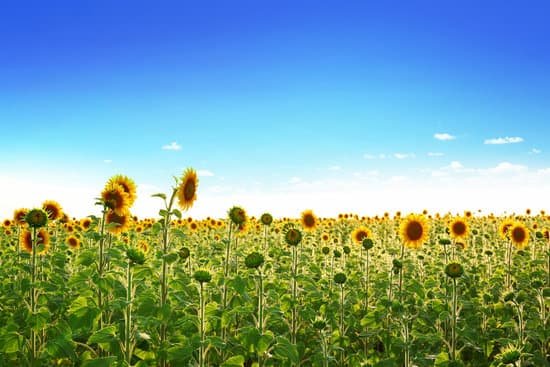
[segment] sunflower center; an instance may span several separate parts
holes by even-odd
[[[453,232],[457,235],[463,235],[466,231],[466,227],[465,223],[461,222],[458,222],[454,223],[452,228]]]
[[[311,215],[305,215],[304,218],[304,222],[305,226],[309,228],[310,227],[314,227],[315,225],[315,218]]]
[[[356,235],[356,239],[358,242],[362,242],[363,240],[363,239],[367,238],[367,233],[364,231],[359,231]]]
[[[194,181],[192,180],[188,180],[185,184],[183,189],[183,193],[185,200],[192,200],[195,194],[196,189],[196,185]]]
[[[524,229],[520,227],[517,227],[512,230],[512,238],[514,242],[519,243],[523,242],[525,240],[526,236],[525,230]]]
[[[406,229],[406,233],[408,238],[412,241],[416,241],[422,238],[423,233],[423,229],[422,224],[416,221],[411,221],[413,222],[409,223]]]

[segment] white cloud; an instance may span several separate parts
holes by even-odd
[[[181,150],[181,146],[176,142],[170,142],[172,143],[162,146],[162,150],[178,151]]]
[[[332,165],[334,166],[331,166],[327,169],[330,171],[340,171],[341,169],[341,167],[337,165]]]
[[[410,153],[394,153],[393,156],[397,159],[401,159],[414,158],[415,156],[414,154]]]
[[[507,144],[520,143],[524,141],[525,140],[521,137],[500,137],[498,138],[486,139],[483,144],[490,145],[498,145]]]
[[[456,138],[456,137],[450,134],[446,133],[435,133],[434,136],[434,138],[438,140],[445,141],[455,140]]]
[[[303,180],[299,177],[293,176],[295,177],[292,177],[289,181],[290,184],[295,184],[303,182],[301,181]]]
[[[426,154],[430,157],[439,157],[444,156],[444,153],[438,152],[429,152]]]
[[[368,160],[372,160],[376,159],[376,156],[371,154],[365,154],[364,153],[363,158]]]
[[[198,170],[197,173],[199,177],[213,177],[214,175],[214,173],[210,171],[205,169],[200,169],[202,170]]]
[[[524,172],[528,170],[527,166],[517,164],[513,164],[509,162],[501,162],[495,167],[487,169],[487,172],[492,173],[498,174],[509,173],[519,173]]]
[[[450,165],[447,167],[453,170],[459,170],[464,168],[464,166],[458,161],[452,161]]]
[[[536,148],[534,148],[528,153],[531,154],[536,155],[542,153],[542,151]]]
[[[102,161],[106,164],[108,164],[112,163],[112,160],[111,159],[106,159]]]

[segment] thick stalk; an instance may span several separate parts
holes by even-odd
[[[99,281],[98,288],[97,293],[98,291],[98,307],[100,311],[100,316],[98,321],[99,329],[100,331],[103,327],[103,296],[101,286],[103,274],[104,266],[104,256],[105,234],[105,220],[107,211],[107,207],[103,207],[100,231],[99,251],[98,260],[98,277]]]
[[[34,318],[36,311],[36,294],[35,290],[36,284],[36,253],[37,239],[36,228],[33,228],[32,239],[32,246],[31,269],[31,276],[30,297],[31,313]],[[33,367],[36,365],[37,349],[37,336],[35,330],[31,324],[30,340],[31,354],[31,366]]]
[[[296,308],[297,290],[296,278],[297,274],[297,251],[296,246],[292,246],[292,277],[291,286],[292,298],[291,331],[291,343],[295,345],[296,344],[297,324],[297,306]]]
[[[199,296],[200,304],[199,314],[200,320],[200,338],[199,363],[199,367],[205,367],[205,346],[204,348],[205,340],[205,316],[204,291],[204,287],[202,282],[200,282],[200,292]]]
[[[263,275],[260,269],[258,269],[258,275],[259,283],[258,287],[259,291],[258,296],[258,330],[261,336],[262,335],[263,335],[264,330],[263,323],[263,291],[264,291],[263,284]],[[259,367],[263,367],[263,357],[259,352],[258,354],[258,363]]]
[[[126,300],[125,335],[125,342],[124,342],[126,362],[130,365],[132,356],[131,340],[132,324],[132,313],[133,291],[133,282],[132,271],[131,267],[130,260],[128,260],[127,267],[127,285]]]
[[[451,338],[451,355],[450,357],[452,361],[456,360],[456,339],[457,317],[457,293],[456,278],[453,278],[453,284],[452,290],[453,288],[452,301],[452,315]]]

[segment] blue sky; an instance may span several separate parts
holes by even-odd
[[[498,205],[494,201],[472,201],[488,210],[519,210],[519,205],[547,208],[550,200],[538,194],[550,187],[548,145],[550,129],[550,6],[543,1],[381,2],[291,1],[125,2],[13,1],[4,3],[0,16],[0,123],[2,127],[0,142],[3,214],[20,205],[38,205],[42,197],[60,200],[70,213],[83,215],[93,210],[93,198],[109,175],[122,172],[134,178],[144,194],[137,214],[155,215],[155,204],[144,198],[155,190],[167,191],[174,176],[190,165],[201,171],[199,200],[191,215],[222,215],[235,202],[256,211],[271,210],[276,214],[296,215],[307,206],[327,215],[349,210],[371,213],[393,208],[453,210],[466,201],[429,202],[431,187],[446,188],[440,196],[484,197],[480,192],[464,190],[473,183],[531,199]],[[403,189],[418,193],[419,202],[395,199]],[[437,133],[451,135],[451,140],[435,139]],[[174,142],[180,150],[164,150]],[[491,139],[508,144],[484,144]],[[372,196],[385,199],[373,204]]]

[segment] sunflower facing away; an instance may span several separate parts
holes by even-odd
[[[48,219],[54,221],[59,219],[63,217],[63,214],[62,209],[59,203],[55,201],[51,200],[47,200],[42,204],[42,208],[45,210],[48,215]]]
[[[362,244],[363,240],[372,236],[370,231],[367,227],[362,226],[357,228],[352,232],[352,240],[357,244]]]
[[[461,218],[459,217],[452,220],[449,226],[450,235],[452,238],[457,240],[464,239],[468,237],[469,231],[469,226],[465,218]]]
[[[527,228],[524,224],[520,222],[516,222],[510,227],[508,231],[509,237],[513,244],[517,249],[524,249],[527,245],[529,241],[529,232]]]
[[[182,179],[180,184],[177,189],[178,204],[183,210],[187,210],[191,208],[194,202],[197,198],[196,192],[198,185],[198,180],[196,170],[189,168],[184,171]]]
[[[409,214],[402,222],[400,226],[400,235],[403,242],[405,246],[410,248],[417,249],[427,240],[429,233],[429,227],[425,217],[421,215]]]
[[[36,232],[37,239],[36,244],[37,245],[36,252],[37,255],[41,255],[46,253],[48,251],[50,242],[50,237],[48,231],[43,228]],[[23,230],[20,235],[20,240],[21,246],[26,252],[32,253],[33,245],[32,236],[32,232],[28,230]]]
[[[301,222],[303,227],[306,231],[310,231],[314,230],[317,224],[318,220],[312,210],[305,210],[301,215]]]
[[[128,202],[128,207],[131,207],[135,201],[137,197],[137,191],[135,182],[130,178],[126,176],[122,175],[116,175],[111,177],[107,183],[107,185],[112,184],[116,184],[120,185],[128,196],[129,204]]]

